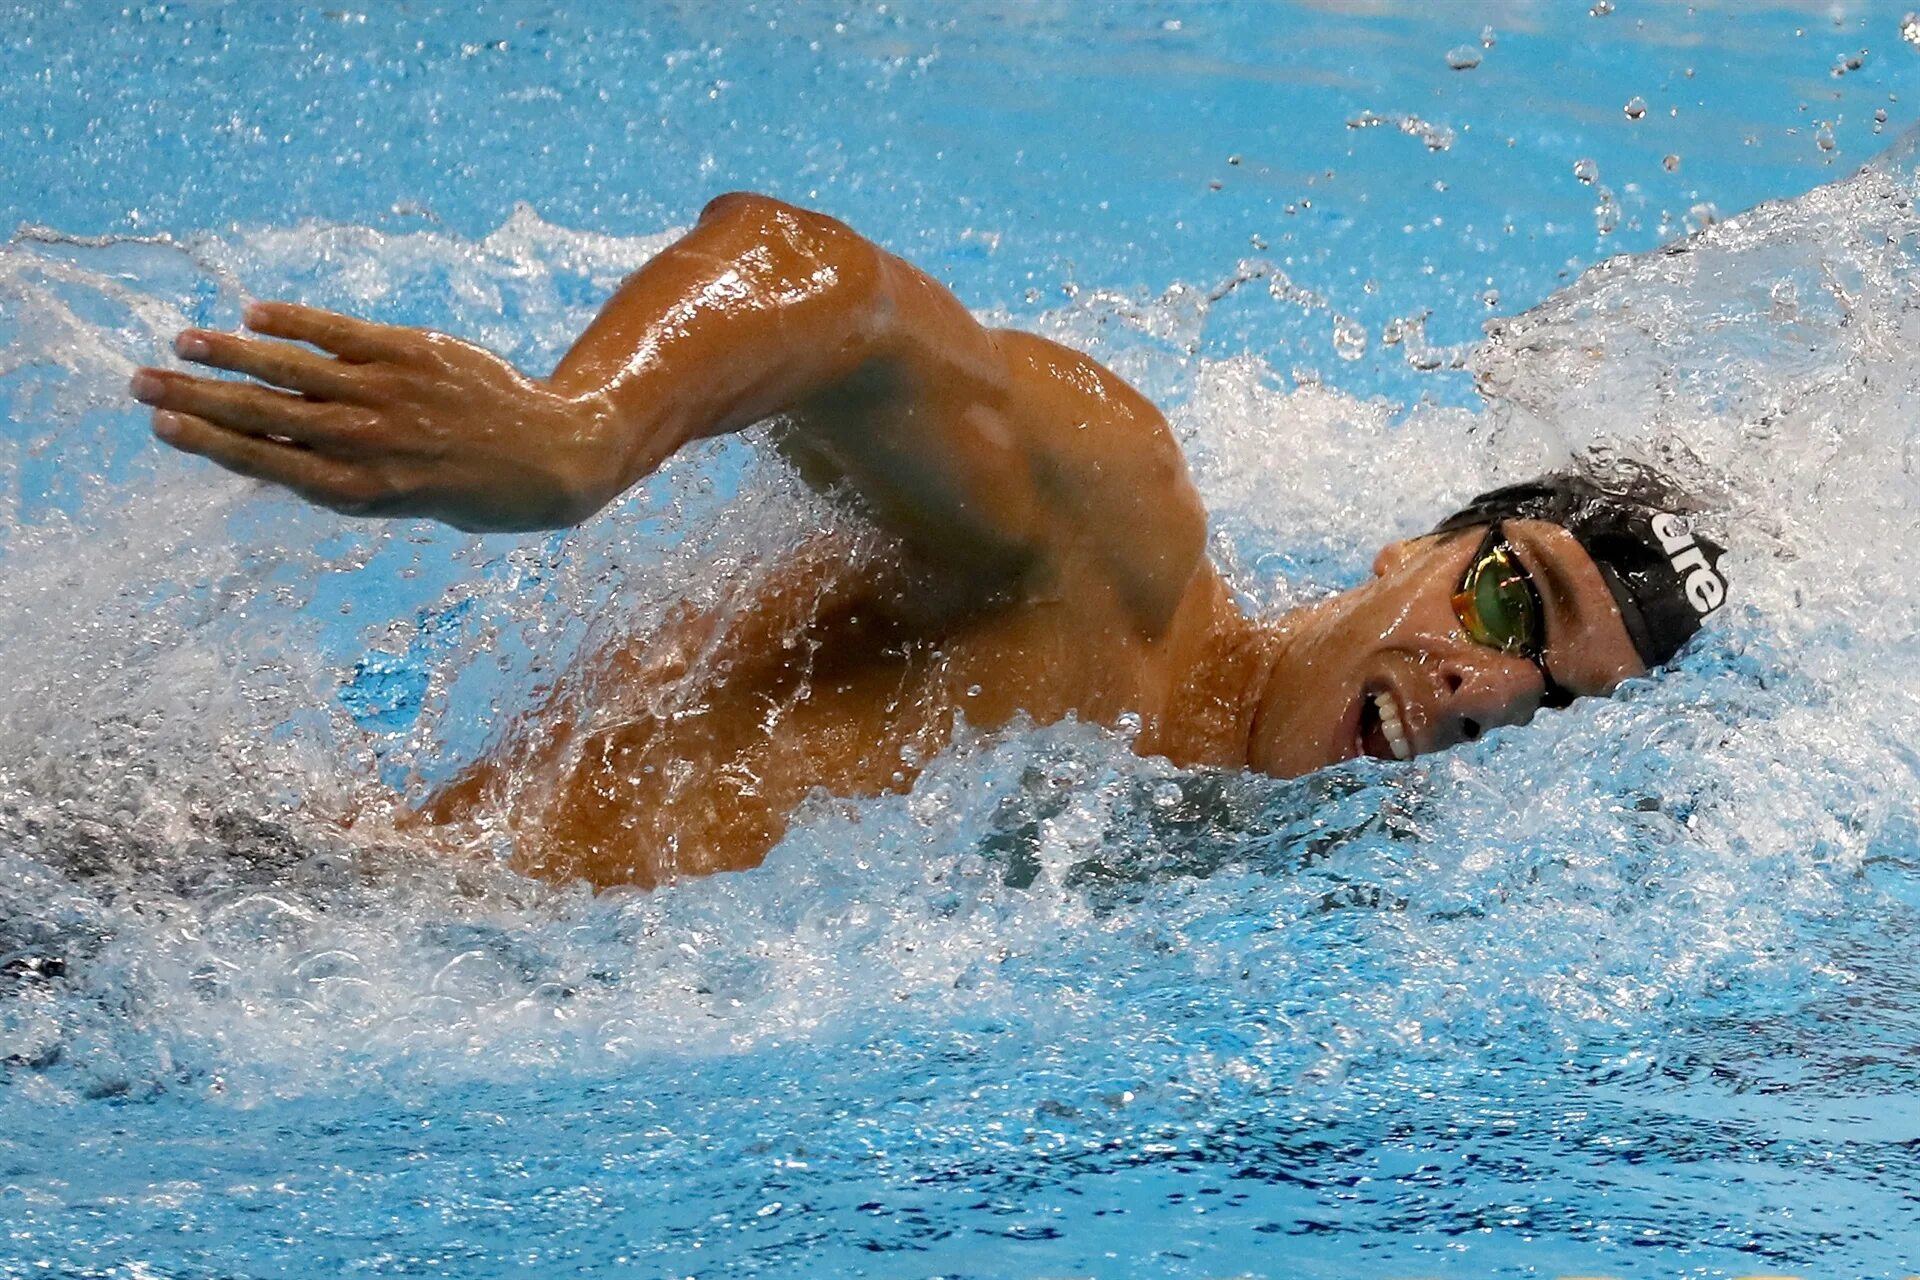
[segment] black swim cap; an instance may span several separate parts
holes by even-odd
[[[1551,521],[1572,533],[1593,560],[1619,608],[1627,630],[1643,662],[1650,669],[1670,660],[1726,598],[1726,581],[1719,568],[1723,547],[1692,532],[1681,514],[1611,492],[1577,474],[1556,474],[1478,494],[1465,509],[1441,522],[1432,532],[1443,533],[1500,520],[1531,519]]]

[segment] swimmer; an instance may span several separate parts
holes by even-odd
[[[1425,535],[1387,545],[1365,585],[1274,619],[1247,617],[1205,553],[1206,515],[1175,440],[1156,407],[1089,356],[1027,333],[984,328],[941,284],[832,219],[760,195],[728,194],[708,205],[693,228],[626,281],[545,379],[456,338],[273,301],[247,307],[246,334],[187,329],[174,342],[178,357],[241,379],[142,368],[131,381],[161,441],[350,516],[431,517],[472,532],[553,529],[581,523],[690,442],[769,422],[772,443],[807,484],[858,511],[890,550],[857,562],[825,539],[805,544],[736,606],[704,615],[687,609],[642,644],[590,658],[558,692],[406,819],[415,828],[492,818],[508,825],[525,869],[606,886],[755,866],[782,834],[791,809],[816,787],[847,797],[906,790],[955,729],[1077,718],[1109,725],[1138,722],[1135,749],[1187,766],[1237,767],[1292,777],[1362,755],[1404,761],[1616,686],[1667,661],[1726,596],[1717,546],[1693,535],[1671,504],[1615,494],[1569,474],[1490,493]],[[699,696],[665,703],[660,690],[693,677]]]

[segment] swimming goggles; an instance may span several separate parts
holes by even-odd
[[[1543,682],[1543,707],[1560,708],[1570,705],[1575,695],[1555,680],[1545,664],[1545,609],[1534,583],[1504,535],[1500,521],[1489,524],[1487,532],[1451,598],[1454,613],[1470,640],[1510,655],[1524,657],[1537,669]]]

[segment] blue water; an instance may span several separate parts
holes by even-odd
[[[8,8],[0,66],[0,225],[25,227],[0,253],[0,654],[0,1275],[523,1274],[988,1276],[1907,1275],[1920,1251],[1920,993],[1911,962],[1920,919],[1920,590],[1917,170],[1908,139],[1920,68],[1897,5],[1647,5],[1167,5],[609,6]],[[1662,678],[1411,767],[1361,763],[1296,783],[1174,771],[1078,724],[963,740],[905,798],[813,804],[764,868],[638,897],[534,884],[499,869],[492,833],[458,864],[330,824],[391,786],[414,795],[479,749],[581,650],[644,631],[676,597],[716,600],[822,519],[747,439],[682,460],[575,534],[518,540],[339,520],[152,447],[121,388],[181,323],[231,323],[245,298],[284,295],[462,333],[540,368],[617,282],[717,192],[746,186],[825,208],[938,272],[979,310],[1085,345],[1167,404],[1215,516],[1215,554],[1255,606],[1276,608],[1358,580],[1375,549],[1476,488],[1591,449],[1658,461],[1715,496],[1740,590],[1729,616]]]

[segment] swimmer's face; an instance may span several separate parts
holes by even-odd
[[[1453,603],[1470,566],[1485,560],[1486,525],[1394,543],[1378,554],[1372,579],[1357,588],[1288,616],[1280,626],[1280,653],[1256,726],[1250,764],[1277,776],[1295,776],[1363,754],[1395,760],[1443,749],[1498,727],[1524,723],[1549,699],[1541,668],[1526,654],[1505,652],[1470,636]],[[1541,659],[1554,682],[1572,695],[1603,695],[1645,670],[1597,567],[1570,532],[1548,521],[1508,520],[1500,525],[1506,542],[1538,598]],[[1522,583],[1504,578],[1522,608],[1531,599]],[[1488,598],[1497,623],[1500,600]]]

